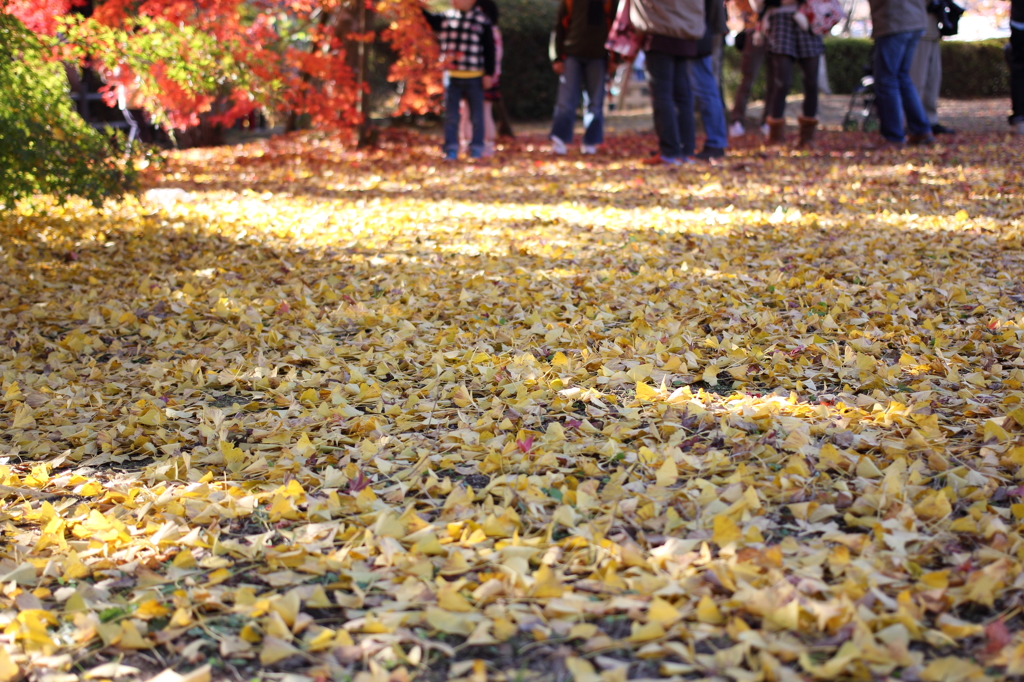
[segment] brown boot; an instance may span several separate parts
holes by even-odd
[[[814,143],[815,132],[818,124],[818,119],[814,118],[808,118],[801,116],[799,119],[799,140],[796,147],[803,149],[808,149],[813,147]]]
[[[769,134],[767,144],[772,147],[785,144],[785,118],[778,119],[767,116],[766,121],[769,127]]]

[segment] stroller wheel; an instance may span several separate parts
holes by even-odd
[[[843,130],[849,132],[854,132],[860,130],[861,126],[859,121],[852,115],[848,113],[844,118],[842,126]]]
[[[863,122],[862,127],[863,132],[877,133],[880,128],[880,123],[873,111]]]

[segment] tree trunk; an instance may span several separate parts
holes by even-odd
[[[365,85],[367,81],[367,63],[369,50],[368,43],[359,40],[355,52],[355,68],[357,76],[357,90],[359,94],[358,110],[362,117],[359,128],[358,143],[359,147],[369,148],[376,147],[379,135],[379,131],[374,127],[370,119],[370,94]],[[358,10],[355,20],[358,26],[358,31],[361,35],[366,33],[368,23],[366,4],[357,0]]]
[[[200,115],[200,123],[183,131],[175,131],[173,138],[178,148],[183,149],[197,147],[217,146],[224,143],[224,127],[220,124],[210,124],[209,119],[209,114]]]

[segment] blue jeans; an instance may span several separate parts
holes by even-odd
[[[727,125],[718,82],[713,71],[711,55],[705,57],[687,60],[688,75],[695,98],[701,114],[706,136],[705,146],[723,149],[727,148]]]
[[[687,65],[689,59],[653,51],[646,54],[646,64],[650,78],[650,87],[652,95],[654,125],[659,142],[659,151],[662,157],[679,159],[695,154],[695,131],[693,99]]]
[[[923,30],[896,33],[875,38],[874,83],[881,135],[887,140],[894,142],[903,142],[905,137],[903,122],[905,113],[910,134],[918,135],[930,134],[931,128],[919,96],[911,80],[910,71],[916,46],[923,35]]]
[[[576,112],[580,100],[581,88],[585,87],[584,98],[584,122],[585,130],[583,145],[597,145],[603,143],[603,101],[605,89],[606,59],[591,59],[567,56],[564,63],[564,71],[560,78],[556,107],[554,113],[551,134],[567,144],[573,141]]]
[[[444,135],[444,149],[445,153],[458,152],[459,146],[460,104],[462,99],[467,99],[473,131],[469,147],[471,155],[478,157],[482,155],[484,148],[484,91],[482,78],[452,78],[447,78]]]

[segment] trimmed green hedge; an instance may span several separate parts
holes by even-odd
[[[508,113],[512,118],[521,120],[544,119],[551,117],[557,96],[558,78],[552,70],[548,49],[558,4],[557,0],[496,0],[501,13],[499,24],[502,32],[504,47],[504,57],[502,67],[501,90]]]
[[[944,70],[941,96],[950,98],[963,99],[986,97],[1010,97],[1009,72],[1002,52],[1007,40],[993,39],[974,42],[944,41],[941,46],[943,69]]]
[[[941,44],[943,67],[942,97],[960,99],[1009,96],[1009,75],[1003,55],[1004,40],[994,39],[985,41],[969,42],[944,40]],[[871,60],[872,41],[868,39],[828,38],[825,42],[827,64],[832,91],[837,94],[851,94],[865,73],[864,68]],[[733,48],[727,48],[724,79],[726,93],[734,92],[740,81],[740,53]],[[765,90],[763,70],[755,84],[752,96],[754,100],[763,98]],[[799,70],[795,70],[793,92],[800,92]]]
[[[846,38],[830,38],[825,40],[826,60],[829,76],[829,82],[833,92],[837,94],[848,94],[853,92],[865,74],[865,67],[871,63],[872,40],[868,39]]]

